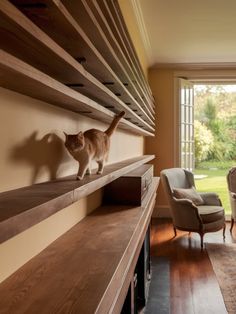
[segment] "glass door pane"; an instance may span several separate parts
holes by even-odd
[[[179,101],[180,107],[180,160],[180,166],[185,169],[192,171],[194,166],[194,122],[193,118],[194,102],[193,83],[183,79],[179,79],[180,85],[180,94],[179,92],[180,97]]]

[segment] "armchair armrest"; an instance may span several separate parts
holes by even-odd
[[[230,197],[231,199],[236,201],[236,193],[229,191]]]
[[[180,198],[173,197],[173,200],[176,205],[189,206],[192,208],[189,210],[193,210],[193,211],[197,210],[197,208],[191,200],[184,198],[178,199]]]
[[[200,226],[202,223],[202,221],[198,211],[198,209],[190,200],[186,199],[178,199],[174,197],[173,197],[171,206],[173,221],[175,226],[183,229],[190,230],[199,230]]]
[[[236,218],[236,193],[229,191],[230,200],[231,210],[231,215],[235,220]]]
[[[205,205],[209,205],[222,206],[222,205],[221,201],[219,197],[216,193],[208,192],[202,192],[198,193],[202,198],[204,202]]]

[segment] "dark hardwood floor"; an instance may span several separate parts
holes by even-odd
[[[205,248],[201,252],[200,245],[200,238],[198,234],[192,232],[190,236],[187,232],[177,231],[177,237],[174,238],[174,234],[171,220],[165,219],[153,219],[151,231],[151,254],[155,255],[168,257],[170,261],[170,298],[171,314],[223,314],[227,313],[217,280],[207,253]],[[222,231],[206,234],[204,238],[204,243],[223,243]],[[228,243],[236,242],[236,225],[232,237],[229,230],[231,224],[227,223],[226,232],[226,237],[225,242]]]

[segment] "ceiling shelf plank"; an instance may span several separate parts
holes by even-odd
[[[119,6],[116,0],[112,0],[107,2],[107,6],[111,9],[111,13],[116,22],[117,27],[119,27],[121,33],[123,38],[124,38],[126,46],[127,47],[134,62],[139,72],[140,76],[142,79],[148,93],[153,101],[153,110],[154,108],[154,99],[149,85],[148,85],[144,74],[140,63],[138,59],[137,54],[133,45],[128,31],[126,26],[125,25],[124,19],[120,11]]]
[[[102,106],[101,106],[91,99],[81,93],[77,92],[52,78],[44,73],[36,69],[15,57],[0,49],[0,67],[1,71],[0,78],[0,84],[1,86],[24,94],[37,99],[45,101],[52,104],[87,116],[94,119],[97,119],[106,123],[110,123],[114,113]],[[153,134],[143,128],[137,126],[123,118],[118,126],[121,128],[134,133],[151,136]]]
[[[80,90],[80,92],[96,101],[101,105],[114,105],[117,111],[125,110],[127,117],[131,117],[131,122],[135,122],[151,132],[155,129],[141,118],[127,106],[111,91],[83,68],[84,67],[40,29],[8,1],[2,0],[0,6],[1,26],[3,26],[1,29],[2,36],[1,45],[4,49],[43,71],[51,76],[55,77],[59,80],[60,75],[60,81],[66,80],[69,83],[76,83],[85,85]],[[50,64],[47,64],[48,60],[50,60]]]
[[[103,30],[106,37],[110,36],[112,39],[109,40],[112,45],[114,50],[117,51],[117,54],[127,70],[128,74],[132,81],[136,84],[138,89],[141,94],[141,97],[145,102],[148,108],[149,113],[152,114],[152,100],[146,90],[145,85],[141,78],[140,74],[137,69],[131,57],[127,47],[117,25],[116,24],[114,19],[109,9],[109,5],[107,1],[99,1],[95,0],[86,2],[91,6],[93,4],[100,16],[100,19],[104,25]],[[97,12],[93,9],[94,14]]]
[[[65,0],[61,0],[70,11],[73,15],[76,20],[86,32],[90,39],[94,44],[100,52],[106,59],[120,79],[125,82],[129,82],[129,89],[131,90],[132,94],[135,99],[137,98],[137,102],[140,103],[139,109],[143,107],[148,115],[153,118],[150,112],[139,91],[138,92],[137,80],[133,78],[132,71],[129,64],[124,56],[120,47],[114,36],[111,31],[109,26],[106,22],[106,20],[99,7],[100,6],[93,1],[82,0],[76,2]]]

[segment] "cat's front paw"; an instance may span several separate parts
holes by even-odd
[[[82,176],[78,176],[77,175],[76,180],[82,180],[84,178]]]
[[[102,174],[102,171],[97,171],[97,174]]]

